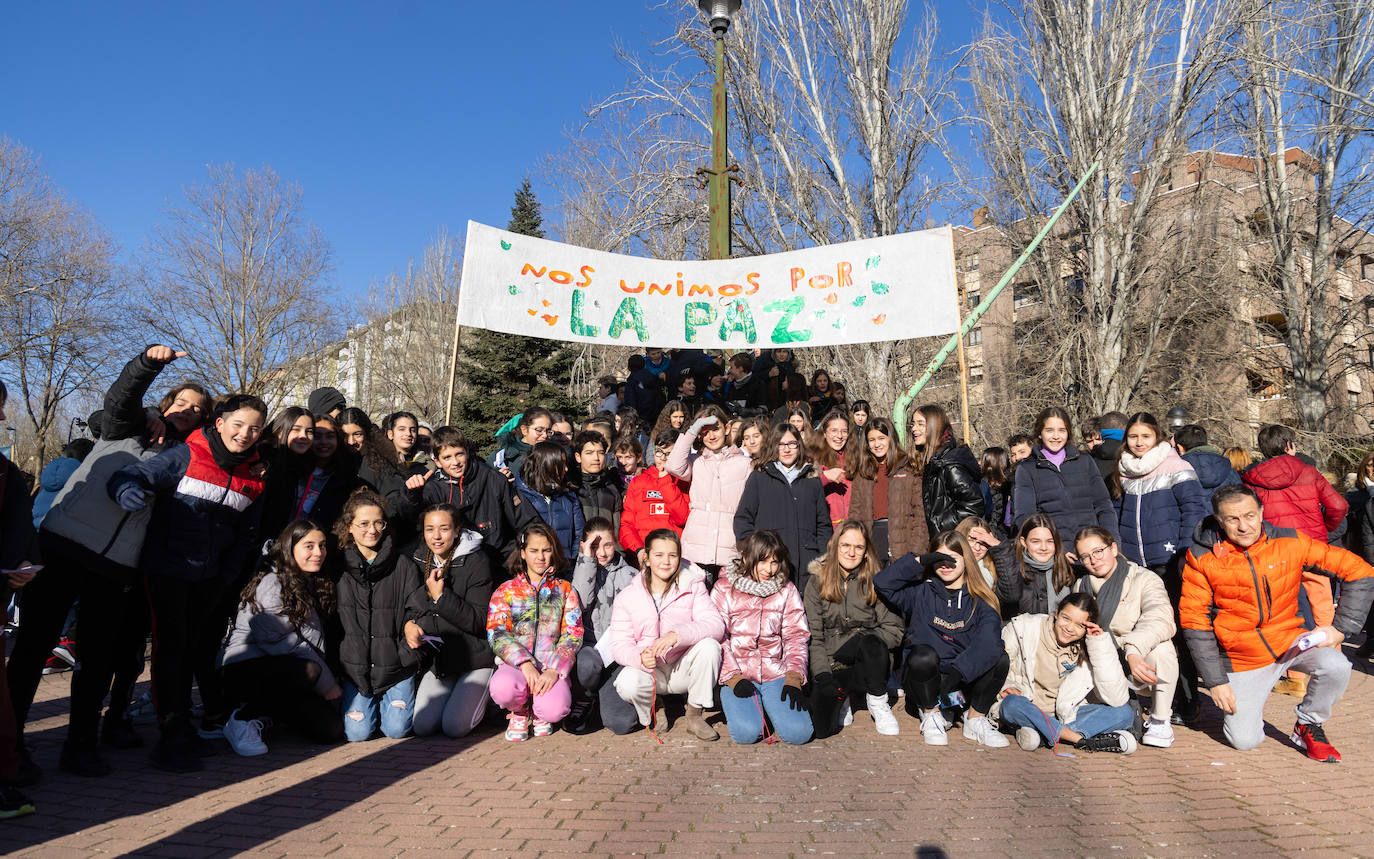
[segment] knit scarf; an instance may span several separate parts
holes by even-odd
[[[1028,553],[1024,553],[1022,557],[1024,563],[1029,569],[1043,577],[1050,614],[1054,614],[1060,601],[1070,592],[1070,588],[1066,587],[1056,590],[1053,585],[1053,579],[1054,557],[1042,562],[1031,557]]]
[[[217,466],[226,472],[231,474],[240,466],[256,456],[256,446],[251,446],[243,452],[237,453],[229,451],[218,430],[213,427],[209,427],[201,430],[210,450],[213,459]]]
[[[727,578],[734,589],[740,592],[763,598],[769,597],[780,591],[784,583],[780,575],[775,575],[767,580],[760,581],[733,569],[726,573]]]
[[[1119,468],[1122,475],[1128,478],[1142,478],[1154,471],[1166,460],[1173,451],[1169,445],[1161,443],[1148,451],[1142,456],[1136,456],[1128,450],[1122,450],[1119,461]]]
[[[1109,628],[1111,620],[1119,606],[1129,569],[1129,561],[1124,557],[1119,557],[1117,565],[1110,577],[1105,580],[1095,594],[1098,606],[1099,625],[1115,644],[1115,639]],[[1091,575],[1084,575],[1077,583],[1075,591],[1093,595],[1093,581],[1095,577]]]

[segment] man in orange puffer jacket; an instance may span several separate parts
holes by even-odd
[[[1212,499],[1213,516],[1199,525],[1185,564],[1179,612],[1187,643],[1203,683],[1225,715],[1223,730],[1227,741],[1241,751],[1259,746],[1264,737],[1263,706],[1276,680],[1291,668],[1310,675],[1307,691],[1298,707],[1292,740],[1314,760],[1337,762],[1341,755],[1327,742],[1322,725],[1348,685],[1351,665],[1338,648],[1346,636],[1360,630],[1374,594],[1374,569],[1351,552],[1265,522],[1261,502],[1250,486],[1232,485],[1219,488]],[[1298,644],[1305,631],[1296,608],[1304,570],[1346,581],[1333,623],[1312,631],[1325,637],[1323,644],[1302,651]]]

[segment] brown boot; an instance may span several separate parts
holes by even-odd
[[[699,739],[709,741],[719,740],[719,734],[705,721],[702,708],[687,705],[683,723],[689,732]]]

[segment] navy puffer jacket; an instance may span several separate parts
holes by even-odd
[[[1192,466],[1208,501],[1220,486],[1242,483],[1242,479],[1225,456],[1211,446],[1204,445],[1191,449],[1182,455],[1183,460]]]
[[[553,528],[559,539],[566,557],[571,560],[578,556],[579,546],[585,527],[585,519],[580,500],[574,492],[566,492],[551,496],[542,495],[525,483],[522,477],[516,476],[515,487],[522,498],[546,524]]]
[[[1059,469],[1046,459],[1041,445],[1037,443],[1030,458],[1018,464],[1015,470],[1014,509],[1014,525],[1018,530],[1025,519],[1037,512],[1045,513],[1053,519],[1061,540],[1070,546],[1077,531],[1086,526],[1099,525],[1120,539],[1115,507],[1093,459],[1083,455],[1072,445],[1066,445],[1067,458]]]
[[[967,682],[976,679],[994,667],[1004,651],[1001,635],[1001,619],[990,605],[972,596],[966,587],[950,590],[934,576],[926,577],[924,569],[913,554],[909,553],[895,561],[873,578],[875,589],[884,600],[901,611],[907,622],[903,659],[918,645],[924,644],[934,648],[939,655],[941,672],[956,670]]]
[[[1166,445],[1160,445],[1153,450],[1164,454],[1163,461],[1146,474],[1137,478],[1122,476],[1122,496],[1115,501],[1119,514],[1121,552],[1127,559],[1143,566],[1155,566],[1165,564],[1188,549],[1194,529],[1209,513],[1206,494],[1193,469]]]

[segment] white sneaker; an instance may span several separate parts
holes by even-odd
[[[1016,729],[1015,736],[1018,746],[1025,751],[1032,751],[1039,748],[1042,744],[1042,738],[1037,730],[1028,726],[1023,726]]]
[[[237,710],[226,720],[223,731],[224,735],[235,752],[241,756],[249,757],[262,755],[268,753],[268,748],[262,739],[262,732],[265,726],[262,719],[239,720]]]
[[[889,705],[886,694],[876,696],[866,694],[866,705],[873,720],[877,731],[880,735],[894,736],[899,735],[900,731],[898,722]]]
[[[852,725],[854,717],[852,707],[849,696],[846,694],[840,705],[839,714],[839,722],[842,727],[848,727]]]
[[[948,746],[948,737],[944,719],[939,709],[923,711],[921,718],[921,731],[925,744],[935,746]]]
[[[964,719],[963,734],[966,739],[974,741],[981,745],[993,748],[1000,748],[1009,746],[1009,740],[1001,733],[997,729],[992,720],[985,716]]]
[[[1173,744],[1175,737],[1170,720],[1158,721],[1152,718],[1147,721],[1143,737],[1141,742],[1145,745],[1161,748],[1167,748]]]

